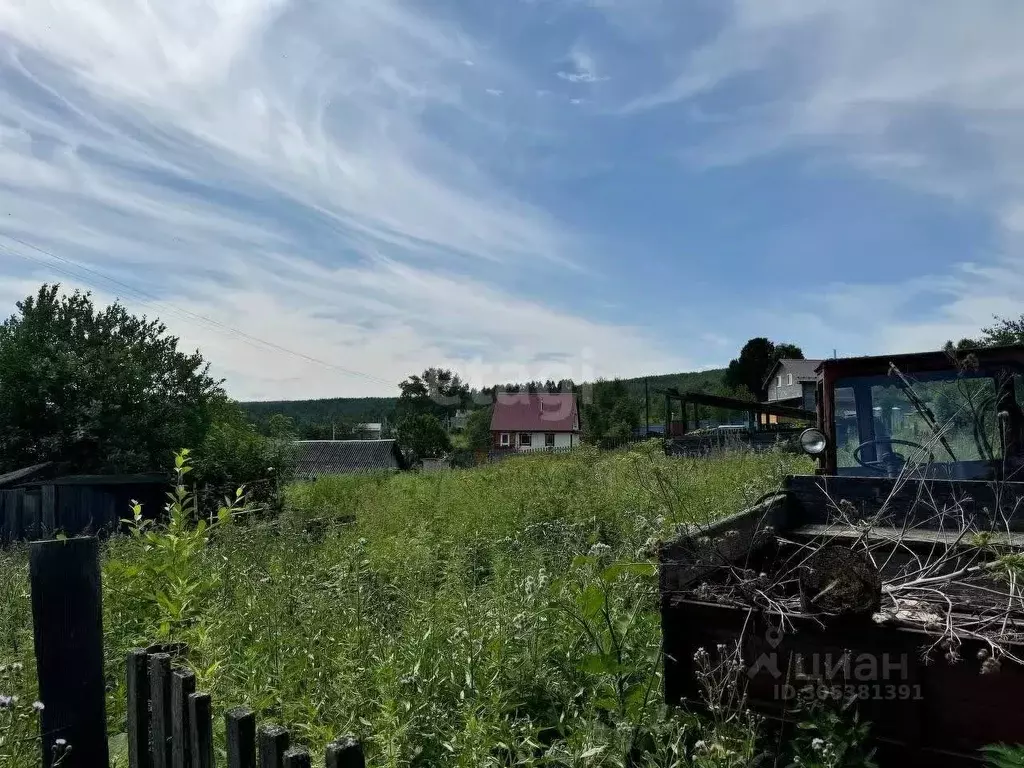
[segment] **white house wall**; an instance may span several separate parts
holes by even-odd
[[[555,444],[554,448],[567,448],[579,444],[579,436],[571,433],[554,433]],[[531,435],[531,444],[529,447],[519,446],[518,442],[519,436],[524,433],[516,433],[514,437],[516,441],[516,445],[522,450],[528,450],[541,448],[545,448],[544,437],[547,433],[541,432],[525,433]]]
[[[510,447],[514,447],[524,451],[542,449],[546,447],[544,442],[545,432],[531,432],[527,433],[509,433],[510,437]],[[566,448],[578,446],[580,443],[580,438],[579,434],[567,433],[562,432],[554,434],[555,443],[554,448]],[[519,434],[531,434],[531,445],[527,447],[519,445]]]

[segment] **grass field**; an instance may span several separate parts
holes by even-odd
[[[805,459],[780,453],[731,455],[711,460],[667,459],[652,445],[626,451],[523,457],[472,470],[416,475],[339,477],[290,488],[286,512],[276,520],[254,519],[203,531],[179,519],[170,532],[153,530],[108,541],[103,554],[106,664],[110,689],[108,708],[111,735],[124,731],[124,655],[130,648],[160,640],[185,641],[200,690],[211,692],[217,712],[244,703],[257,710],[260,719],[291,727],[294,740],[317,750],[344,731],[362,737],[372,766],[572,766],[627,765],[741,765],[746,735],[662,712],[659,670],[660,632],[652,547],[679,522],[705,520],[737,509],[777,486],[785,473],[811,469]],[[0,694],[17,694],[22,705],[0,710],[0,765],[24,767],[36,753],[32,738],[33,666],[26,552],[0,552]]]

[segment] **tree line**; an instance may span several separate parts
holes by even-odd
[[[667,387],[760,400],[764,379],[778,358],[803,358],[800,347],[759,337],[749,340],[724,370],[579,383],[570,380],[514,383],[474,390],[455,371],[431,367],[400,382],[398,398],[333,399],[241,405],[227,396],[222,381],[213,378],[201,353],[179,350],[179,340],[158,320],[134,316],[118,303],[97,310],[88,292],[61,293],[59,284],[43,284],[36,293],[16,303],[16,311],[0,327],[0,473],[43,462],[55,462],[59,471],[73,473],[131,473],[166,468],[179,448],[190,447],[196,458],[196,481],[212,493],[230,492],[230,482],[240,481],[269,493],[288,478],[295,438],[349,436],[360,421],[385,421],[411,455],[425,457],[453,451],[489,448],[492,399],[498,391],[571,391],[579,396],[583,439],[605,446],[627,439],[650,417],[655,424],[665,419],[664,400],[657,392]],[[976,337],[946,343],[950,352],[973,347],[1024,343],[1024,317],[997,318]],[[450,427],[456,412],[470,410],[467,426],[454,442]]]

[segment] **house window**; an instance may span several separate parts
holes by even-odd
[[[788,376],[787,384],[791,386],[793,385],[793,375],[791,372]]]
[[[555,433],[546,433],[544,438],[545,442],[545,447],[555,447]]]
[[[783,378],[781,374],[777,377],[777,387],[782,387],[783,385]]]
[[[532,435],[528,433],[520,433],[519,443],[521,447],[531,447],[532,443]]]
[[[500,446],[508,446],[510,442],[510,437],[508,433],[501,433],[500,438]]]

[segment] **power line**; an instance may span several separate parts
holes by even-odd
[[[257,343],[265,348],[285,353],[328,368],[347,375],[391,386],[392,383],[366,373],[349,369],[283,346],[245,332],[204,315],[187,310],[160,299],[154,295],[66,257],[60,256],[38,246],[6,233],[0,233],[4,237],[51,258],[99,278],[128,291],[133,294],[132,298],[146,305],[165,308],[174,314],[200,323],[210,330],[226,333],[258,349]],[[7,252],[51,269],[96,287],[97,286],[81,276],[51,263],[30,256],[8,246],[0,246]]]

